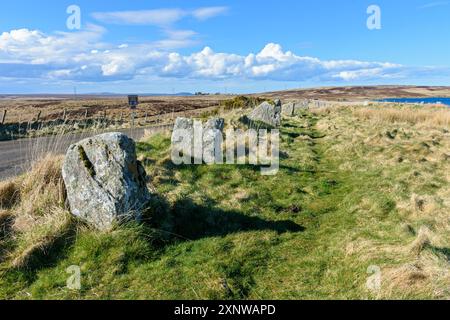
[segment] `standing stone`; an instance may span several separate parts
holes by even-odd
[[[191,119],[183,118],[177,118],[172,133],[172,158],[175,164],[192,164],[192,157],[194,164],[203,164],[203,162],[210,164],[223,162],[222,150],[224,119],[218,118],[213,118],[207,121],[205,125],[200,121],[195,121]],[[217,155],[215,150],[218,150]]]
[[[295,104],[291,102],[290,103],[284,104],[282,107],[282,115],[286,116],[291,117],[294,115]]]
[[[281,107],[282,103],[280,99],[275,99],[274,101],[274,105],[280,107]]]
[[[301,101],[303,102],[295,103],[294,110],[294,114],[296,114],[300,113],[304,111],[308,111],[309,109],[309,102],[307,101]]]
[[[121,133],[105,133],[79,142],[70,146],[67,152],[62,171],[63,177],[67,191],[67,196],[72,214],[92,224],[100,230],[110,230],[115,224],[128,220],[139,220],[151,197],[146,185],[147,179],[146,173],[141,163],[137,161],[134,141]]]
[[[203,155],[202,148],[203,141],[202,137],[203,126],[201,121],[196,121],[192,119],[184,118],[181,117],[176,119],[172,134],[172,160],[176,159],[178,160],[173,162],[178,165],[181,164],[192,164],[192,159],[194,159],[194,164],[202,164],[202,159]]]
[[[203,161],[208,164],[212,164],[214,163],[219,164],[223,164],[223,153],[222,149],[223,137],[223,132],[225,121],[221,118],[212,118],[206,122],[203,128]]]
[[[185,156],[192,157],[194,153],[194,120],[186,118],[178,117],[175,122],[174,127],[172,133],[172,137],[171,141],[172,143],[172,147],[173,151],[183,151],[187,153]]]
[[[213,118],[209,120],[204,124],[200,121],[195,121],[191,119],[183,118],[177,118],[172,134],[172,158],[175,164],[192,164],[192,157],[194,164],[203,164],[203,162],[208,164],[217,163],[223,163],[222,145],[223,139],[224,119],[218,118]],[[214,150],[218,150],[217,154]]]
[[[273,127],[279,127],[281,124],[281,100],[275,100],[275,106],[267,102],[264,102],[253,110],[248,117],[251,121],[260,122],[267,124]]]

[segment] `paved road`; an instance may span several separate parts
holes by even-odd
[[[29,169],[30,165],[36,160],[44,154],[51,152],[57,154],[64,154],[70,145],[83,139],[99,133],[87,132],[85,133],[69,134],[61,136],[52,136],[6,141],[0,141],[0,181],[13,176],[20,174]],[[140,140],[146,131],[155,132],[161,132],[172,127],[167,125],[163,126],[144,128],[112,130],[107,131],[118,131],[123,133],[136,140]]]

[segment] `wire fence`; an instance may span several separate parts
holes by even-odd
[[[130,109],[126,110],[107,110],[93,112],[88,109],[72,111],[64,108],[60,113],[50,112],[46,113],[40,110],[33,114],[28,113],[11,115],[8,110],[0,110],[0,141],[29,137],[42,136],[56,134],[61,134],[61,132],[79,132],[96,130],[113,129],[136,128],[155,126],[173,123],[176,117],[183,117],[197,113],[206,112],[208,109],[218,107],[216,103],[196,109],[177,110],[173,108],[156,113],[143,110]]]

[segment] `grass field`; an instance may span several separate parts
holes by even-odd
[[[64,206],[65,197],[60,172],[62,157],[49,157],[38,163],[30,173],[0,184],[0,298],[29,299],[353,299],[450,299],[450,220],[450,153],[449,110],[441,108],[391,107],[341,107],[317,108],[282,122],[281,171],[275,176],[261,176],[258,168],[247,166],[174,166],[169,158],[171,136],[163,134],[149,138],[138,144],[138,153],[152,179],[152,185],[158,194],[143,223],[121,226],[108,233],[99,233],[70,217]],[[80,265],[82,289],[78,291],[66,289],[67,267]],[[381,271],[381,289],[369,291],[366,283],[374,266]],[[233,111],[227,117],[229,121],[240,112]]]
[[[218,107],[227,97],[215,95],[214,96],[170,97],[141,97],[139,107],[132,111],[128,106],[127,97],[91,97],[81,96],[76,100],[71,97],[62,96],[48,97],[20,97],[0,99],[0,141],[9,140],[16,140],[21,138],[65,135],[63,134],[107,130],[113,130],[171,124],[176,117],[197,117],[210,112]],[[4,124],[1,123],[6,109],[6,116]]]
[[[0,111],[7,110],[6,124],[11,123],[26,123],[35,121],[39,112],[41,121],[51,121],[59,119],[63,119],[64,113],[68,121],[84,120],[87,115],[87,119],[95,119],[102,118],[106,115],[107,119],[119,119],[122,113],[123,121],[129,121],[131,112],[135,112],[136,118],[140,119],[144,118],[146,114],[150,118],[156,116],[161,116],[165,115],[170,116],[174,113],[180,113],[187,112],[198,109],[206,108],[217,105],[227,97],[224,96],[215,96],[169,97],[141,97],[139,106],[136,110],[131,111],[128,106],[128,101],[126,96],[103,97],[81,96],[77,98],[65,96],[21,97],[11,97],[0,100]]]

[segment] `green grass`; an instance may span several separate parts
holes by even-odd
[[[280,171],[276,176],[262,176],[258,168],[247,166],[174,166],[169,159],[170,136],[158,135],[137,146],[138,153],[161,197],[157,197],[144,223],[123,226],[110,233],[98,233],[85,227],[79,227],[68,241],[47,251],[46,262],[29,268],[13,269],[3,262],[0,275],[0,298],[36,299],[360,299],[385,297],[394,298],[432,298],[434,291],[396,288],[384,291],[378,296],[366,290],[367,268],[375,264],[386,270],[396,269],[415,260],[406,248],[415,238],[414,234],[401,226],[409,221],[398,208],[399,199],[409,197],[411,191],[407,181],[402,180],[413,169],[401,165],[390,168],[370,164],[371,160],[364,156],[366,145],[354,146],[357,150],[330,152],[338,140],[327,137],[328,133],[318,129],[317,123],[326,116],[306,113],[298,117],[284,121],[281,131],[282,155]],[[80,265],[82,273],[82,289],[74,292],[66,288],[67,268],[72,265]],[[417,188],[432,189],[430,180]],[[413,230],[420,226],[420,222],[410,223]],[[394,196],[392,189],[401,190]],[[439,250],[448,254],[448,248]]]

